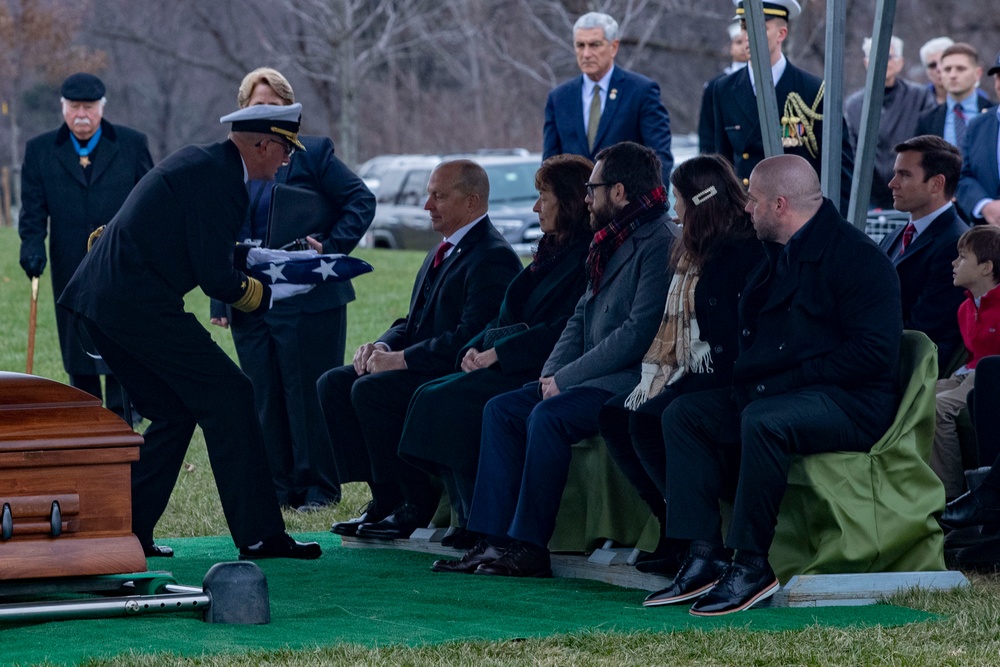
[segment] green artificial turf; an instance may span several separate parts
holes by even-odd
[[[261,561],[269,585],[272,623],[264,626],[209,625],[192,612],[113,619],[75,620],[0,626],[1,664],[75,664],[85,659],[165,652],[190,657],[285,649],[302,650],[348,643],[370,647],[395,645],[418,646],[460,641],[510,640],[585,632],[643,633],[734,628],[752,631],[786,631],[815,627],[861,628],[897,626],[936,618],[933,614],[895,606],[759,609],[718,619],[700,619],[688,615],[686,606],[645,609],[640,604],[646,592],[585,580],[567,579],[527,580],[431,573],[428,567],[435,556],[398,550],[341,548],[338,537],[322,532],[307,537],[321,541],[326,552],[319,561]],[[172,559],[150,559],[150,570],[170,569],[180,584],[199,585],[206,571],[216,562],[232,560],[237,553],[228,537],[170,539],[177,555]]]

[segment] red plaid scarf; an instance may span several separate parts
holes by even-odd
[[[648,193],[640,196],[620,211],[618,216],[594,235],[586,262],[592,294],[598,294],[604,269],[614,253],[639,226],[654,216],[645,215],[652,210],[658,216],[667,200],[665,187],[659,186]]]

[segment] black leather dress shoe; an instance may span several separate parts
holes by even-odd
[[[402,503],[393,512],[380,521],[372,523],[364,523],[357,527],[356,536],[360,538],[393,539],[407,539],[416,528],[426,527],[433,513],[422,509],[411,503]]]
[[[780,587],[779,582],[772,569],[766,565],[761,569],[735,560],[729,567],[715,586],[691,607],[690,614],[697,616],[718,616],[745,610],[772,596]]]
[[[1000,570],[1000,535],[983,536],[978,543],[967,546],[954,552],[951,556],[946,552],[946,564],[951,568],[990,574]]]
[[[331,527],[331,532],[339,535],[352,537],[356,536],[357,530],[360,525],[367,523],[375,523],[385,518],[385,514],[380,512],[378,507],[374,500],[368,503],[362,510],[360,515],[353,519],[347,521],[334,523]]]
[[[285,532],[277,536],[263,540],[254,545],[239,548],[239,560],[251,560],[275,558],[284,558],[308,560],[320,558],[322,551],[320,545],[315,542],[302,543],[297,541]]]
[[[680,567],[671,585],[646,597],[642,606],[651,607],[682,603],[696,599],[707,594],[722,576],[729,564],[729,560],[692,553],[689,553],[684,562]]]
[[[473,574],[480,565],[493,562],[503,555],[503,551],[491,545],[485,540],[480,541],[459,560],[436,560],[431,567],[432,571],[439,572]]]
[[[515,577],[552,577],[550,557],[548,550],[522,542],[515,542],[495,560],[482,564],[475,570],[475,574]]]
[[[170,546],[159,545],[155,544],[145,545],[143,547],[144,556],[148,558],[153,557],[174,557],[174,551]]]
[[[685,560],[690,546],[690,541],[661,537],[656,549],[652,552],[640,554],[635,563],[636,570],[643,573],[649,573],[674,578]]]
[[[460,527],[456,527],[443,537],[441,541],[442,546],[449,547],[463,551],[466,551],[476,546],[480,539],[479,534]]]
[[[977,497],[976,491],[969,491],[948,503],[942,516],[940,522],[952,528],[960,528],[972,526],[1000,524],[1000,508],[992,508],[984,506]]]

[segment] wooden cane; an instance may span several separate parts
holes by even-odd
[[[31,296],[28,333],[27,352],[26,373],[31,375],[33,368],[33,361],[35,342],[35,335],[37,320],[37,306],[39,282],[39,278],[36,276],[31,279]]]

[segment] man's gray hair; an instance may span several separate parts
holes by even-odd
[[[573,30],[574,40],[576,31],[583,29],[602,28],[606,40],[612,42],[618,39],[619,29],[618,23],[610,16],[606,14],[597,12],[590,12],[581,16],[574,25]]]
[[[955,44],[954,40],[946,36],[942,36],[930,40],[921,47],[919,52],[921,63],[925,68],[931,54],[938,53]]]
[[[890,40],[890,57],[899,58],[903,57],[903,40],[897,36],[893,35]],[[862,48],[865,58],[869,58],[872,43],[872,39],[869,37],[865,37],[863,41]]]

